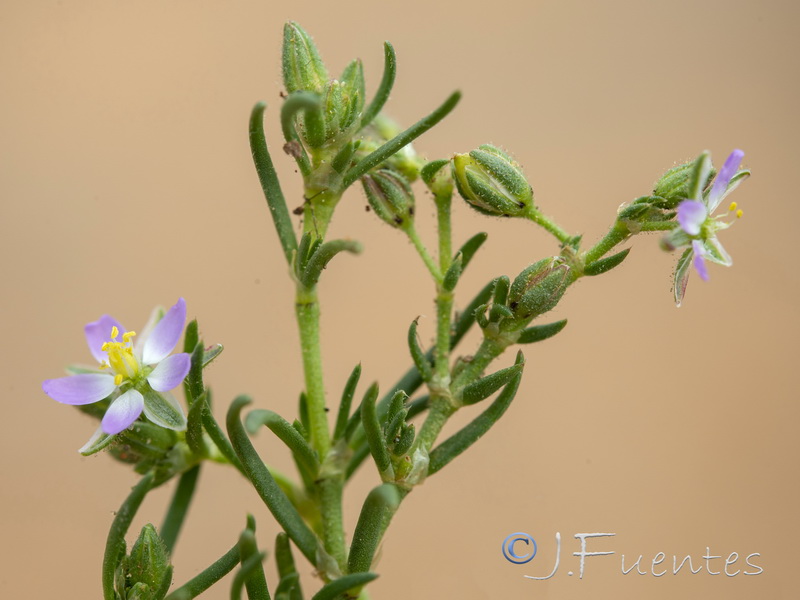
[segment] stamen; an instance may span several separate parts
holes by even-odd
[[[736,202],[732,202],[729,207],[729,212],[732,212],[736,210],[738,205]]]
[[[130,343],[130,339],[135,336],[136,336],[136,332],[132,331],[130,331],[123,334],[123,342],[127,344]]]
[[[106,369],[110,368],[110,366],[107,362],[103,361],[99,366],[100,369]]]
[[[116,326],[112,326],[112,328],[110,337],[113,341],[118,336],[119,332],[118,328]]]
[[[121,384],[124,378],[122,374],[117,374],[114,379],[115,385],[118,386]]]
[[[104,342],[102,346],[101,347],[101,351],[107,352],[110,345],[110,342]]]
[[[738,211],[737,209],[736,216],[737,218],[741,218],[743,215],[743,210],[739,209]]]

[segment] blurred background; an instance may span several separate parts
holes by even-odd
[[[660,173],[708,148],[718,165],[737,146],[754,174],[733,196],[746,215],[721,240],[735,260],[733,269],[712,266],[710,284],[692,276],[684,306],[676,310],[670,292],[675,257],[658,250],[658,236],[640,236],[622,268],[574,287],[551,316],[570,319],[565,331],[546,343],[525,348],[528,363],[520,392],[505,418],[478,444],[407,498],[386,537],[371,594],[377,600],[416,598],[718,598],[796,598],[798,511],[797,270],[792,267],[798,126],[798,4],[788,1],[495,1],[490,4],[409,0],[400,4],[269,1],[6,1],[0,4],[0,155],[1,357],[4,406],[0,459],[2,530],[0,589],[6,598],[99,598],[100,568],[108,526],[137,476],[105,454],[84,459],[76,452],[96,428],[89,418],[44,396],[40,381],[59,376],[67,363],[89,362],[82,326],[108,312],[132,330],[141,327],[155,304],[170,306],[183,295],[207,343],[223,343],[227,349],[207,373],[219,418],[235,394],[250,393],[257,404],[293,418],[302,378],[292,310],[293,292],[252,164],[246,135],[249,112],[256,100],[266,100],[269,143],[291,208],[303,201],[291,160],[281,152],[278,121],[282,24],[296,19],[313,35],[332,74],[356,55],[364,60],[369,94],[381,79],[383,39],[392,40],[398,55],[398,80],[386,111],[405,126],[431,111],[455,88],[465,94],[456,111],[415,145],[430,160],[491,142],[511,151],[525,168],[540,207],[570,231],[596,241],[611,223],[619,204],[649,192]],[[433,288],[406,239],[366,211],[358,188],[344,196],[330,233],[363,241],[365,253],[336,259],[321,281],[327,390],[333,405],[352,366],[363,363],[363,379],[390,387],[409,363],[404,335],[418,314],[423,342],[433,338]],[[175,556],[175,582],[181,585],[232,546],[250,511],[257,517],[259,543],[271,550],[277,527],[257,496],[232,469],[208,464]],[[455,240],[486,230],[490,238],[458,286],[462,308],[484,282],[558,251],[552,239],[529,224],[484,218],[460,203],[455,210]],[[733,551],[741,558],[728,572],[745,569],[744,556],[764,569],[758,576],[671,572],[672,556],[723,556],[709,563],[718,572]],[[511,564],[500,554],[501,541],[512,532],[527,532],[539,542],[539,555],[524,567]],[[363,468],[346,495],[346,527],[352,532],[364,494],[379,480],[373,469]],[[160,524],[172,484],[148,496],[134,525]],[[615,554],[587,558],[583,580],[577,577],[580,532],[614,532],[616,537],[588,541],[588,550]],[[256,446],[278,468],[291,468],[281,443],[260,434]],[[419,189],[419,227],[432,245],[433,206]],[[531,581],[552,571],[557,531],[562,535],[561,566],[551,580]],[[639,555],[644,575],[620,573],[621,554],[629,568]],[[652,559],[664,552],[664,577],[652,576]],[[306,565],[303,578],[308,597],[318,586]],[[227,584],[202,597],[228,598]],[[470,353],[477,341],[470,336],[461,351]]]

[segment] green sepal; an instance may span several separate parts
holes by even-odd
[[[352,573],[368,572],[372,565],[377,548],[383,534],[402,499],[402,493],[395,484],[385,483],[372,489],[364,501],[354,533],[348,559],[348,571]]]
[[[517,341],[520,344],[526,344],[538,342],[552,337],[562,331],[567,324],[567,320],[565,319],[553,323],[535,326],[528,328],[522,331]]]
[[[375,95],[371,103],[364,111],[361,121],[361,128],[365,127],[378,115],[388,99],[396,77],[396,56],[392,45],[387,40],[384,44],[384,70],[382,78]]]
[[[184,431],[187,426],[186,417],[178,404],[171,396],[167,397],[151,389],[146,389],[142,394],[144,398],[144,414],[150,421],[162,427],[176,431]]]
[[[340,79],[342,86],[342,90],[344,105],[343,113],[340,117],[340,122],[339,126],[341,131],[345,132],[358,120],[360,127],[365,101],[365,83],[363,69],[363,65],[360,59],[355,59],[345,68]]]
[[[204,393],[201,397],[202,401],[193,403],[188,411],[186,435],[186,441],[191,451],[198,456],[204,456],[207,454],[203,432],[203,427],[202,422],[205,399]]]
[[[705,150],[694,162],[690,171],[687,185],[688,199],[700,201],[702,197],[702,193],[708,183],[714,172],[709,152]]]
[[[463,265],[464,258],[460,251],[455,257],[453,261],[443,277],[442,287],[447,291],[450,292],[454,290],[463,271],[464,263]]]
[[[360,254],[363,248],[360,243],[352,240],[334,240],[322,244],[314,253],[310,258],[306,267],[300,278],[302,285],[308,289],[312,288],[318,283],[322,270],[326,268],[327,264],[338,254],[345,251],[354,254]]]
[[[195,347],[199,341],[199,329],[197,320],[194,319],[186,325],[184,336],[184,342],[183,351],[186,353],[191,353],[194,351]]]
[[[521,172],[520,166],[507,153],[496,147],[489,145],[482,145],[477,149],[472,151],[468,154],[499,183],[517,202],[530,205],[532,198],[532,190],[526,179]]]
[[[294,22],[287,22],[284,28],[282,55],[283,77],[285,87],[289,93],[300,90],[321,93],[329,78],[327,70],[311,37],[300,25]]]
[[[110,445],[115,440],[115,436],[103,432],[102,429],[98,428],[94,435],[90,438],[84,446],[79,449],[79,453],[83,456],[89,456],[101,451]]]
[[[521,374],[524,367],[524,362],[519,362],[514,365],[500,370],[492,374],[486,376],[466,386],[461,393],[461,401],[462,405],[466,406],[474,404],[488,397],[507,384],[513,379]]]
[[[348,592],[357,588],[361,588],[378,577],[377,574],[369,572],[360,572],[342,576],[327,584],[318,592],[313,596],[311,600],[335,600],[342,597]],[[353,598],[358,596],[349,594],[344,597]]]
[[[616,267],[623,262],[630,252],[630,247],[613,255],[596,261],[584,267],[584,274],[588,276],[596,276],[607,272]]]
[[[305,557],[314,565],[317,559],[318,542],[316,537],[279,486],[258,454],[253,447],[240,420],[241,410],[252,401],[247,396],[239,396],[232,403],[227,414],[226,423],[232,446],[241,462],[245,474],[272,514]]]
[[[250,435],[256,433],[261,426],[266,426],[287,446],[295,458],[314,476],[318,473],[320,465],[317,454],[298,431],[288,422],[275,412],[263,409],[258,409],[249,412],[245,420],[245,428]]]
[[[409,182],[399,173],[386,169],[382,169],[363,176],[361,180],[369,205],[377,216],[383,221],[392,227],[406,229],[413,221],[415,201],[413,191]]]
[[[512,378],[499,395],[488,408],[465,427],[439,445],[431,452],[428,470],[428,476],[433,475],[467,449],[485,434],[503,415],[513,400],[518,389],[522,373],[518,373],[516,377]],[[518,352],[516,361],[518,365],[524,361],[522,352]]]
[[[412,359],[423,381],[428,382],[432,380],[433,376],[433,370],[430,361],[421,348],[417,336],[417,331],[418,319],[415,319],[410,325],[407,338],[409,348]]]
[[[677,306],[680,307],[686,290],[692,260],[693,252],[692,248],[686,249],[678,260],[674,274],[673,291],[674,298]]]
[[[458,253],[462,254],[462,272],[465,270],[479,249],[488,238],[488,234],[484,232],[480,232],[473,236],[463,244]]]
[[[361,364],[359,363],[353,370],[346,383],[343,391],[333,435],[332,439],[335,442],[344,436],[350,415],[350,411],[356,388],[360,379],[361,371]]]
[[[203,367],[202,363],[204,352],[202,341],[198,340],[192,351],[190,351],[191,355],[190,369],[184,381],[184,390],[188,403],[190,407],[194,404],[196,399],[204,393],[204,386],[202,372]]]
[[[360,414],[366,437],[369,448],[372,454],[379,472],[382,476],[389,470],[391,463],[389,454],[378,418],[376,410],[376,403],[378,395],[378,387],[377,383],[373,383],[367,391],[362,401]]]
[[[449,160],[443,159],[439,159],[426,163],[420,171],[420,176],[423,182],[430,188],[433,184],[438,173],[449,164]]]

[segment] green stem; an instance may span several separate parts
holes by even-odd
[[[174,547],[183,524],[195,490],[200,468],[199,464],[181,475],[170,505],[159,533],[170,555],[174,553]]]
[[[341,472],[323,479],[318,483],[320,508],[322,520],[322,534],[326,552],[334,558],[342,572],[346,572],[347,561],[343,521],[342,502],[344,479],[344,474]]]
[[[435,372],[440,385],[444,387],[449,386],[449,360],[451,345],[451,322],[453,306],[453,294],[438,284],[436,301],[437,309],[437,333],[435,351]],[[435,197],[437,214],[439,245],[439,267],[442,274],[446,273],[452,264],[452,235],[451,210],[452,194]]]
[[[640,231],[650,232],[665,231],[670,231],[676,228],[676,223],[673,221],[661,221],[659,222],[648,222],[642,223],[640,227]]]
[[[592,248],[584,255],[584,264],[591,264],[602,257],[615,246],[625,240],[630,236],[630,232],[627,226],[623,223],[617,221],[610,231]]]
[[[295,306],[300,338],[305,380],[305,386],[309,417],[311,442],[318,455],[323,462],[330,448],[330,438],[325,407],[325,395],[322,365],[319,329],[320,319],[320,310],[316,287],[309,289],[298,285]]]
[[[239,562],[239,544],[237,543],[225,554],[215,562],[196,576],[167,596],[165,600],[191,600],[205,591],[234,569]]]
[[[533,222],[540,226],[553,235],[563,244],[564,244],[573,237],[569,234],[549,218],[544,215],[531,205],[529,210],[526,216]]]
[[[336,206],[341,197],[341,192],[336,191],[328,188],[319,189],[311,188],[306,188],[305,195],[307,202],[304,213],[304,224],[303,222],[304,233],[312,233],[320,240],[324,240]]]
[[[435,262],[421,240],[413,225],[413,224],[404,229],[405,232],[412,243],[437,284],[441,283],[443,276]]]

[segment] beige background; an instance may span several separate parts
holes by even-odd
[[[796,205],[799,10],[794,2],[698,1],[422,2],[387,3],[6,1],[0,5],[1,338],[3,409],[0,500],[3,513],[0,588],[3,598],[99,598],[99,571],[107,527],[136,476],[104,455],[84,460],[75,453],[95,428],[88,418],[45,397],[40,380],[58,376],[64,364],[89,360],[81,328],[107,311],[135,330],[154,306],[185,297],[208,342],[224,342],[227,350],[208,375],[221,411],[235,394],[249,391],[260,405],[292,417],[301,379],[291,308],[292,291],[250,159],[245,127],[252,104],[265,98],[271,147],[277,150],[282,22],[294,18],[312,32],[331,70],[338,73],[354,55],[364,58],[370,91],[379,81],[384,38],[397,48],[400,71],[388,112],[409,125],[458,87],[465,95],[457,111],[416,146],[433,159],[491,142],[505,146],[524,164],[541,206],[569,229],[596,240],[620,203],[646,193],[660,172],[708,147],[719,164],[733,147],[742,147],[754,175],[735,195],[746,217],[722,238],[737,264],[731,270],[713,266],[709,285],[692,278],[684,308],[674,309],[669,291],[674,259],[658,250],[658,237],[637,239],[624,268],[574,288],[552,315],[571,323],[555,340],[525,350],[529,361],[522,389],[507,417],[476,447],[408,497],[385,542],[373,598],[565,599],[796,598],[798,473]],[[411,319],[423,313],[422,339],[432,336],[432,289],[409,244],[366,212],[356,189],[343,201],[330,233],[362,240],[367,252],[335,261],[321,283],[329,392],[333,403],[350,368],[361,360],[366,381],[377,379],[387,388],[409,362],[403,336]],[[258,517],[260,543],[270,548],[277,528],[252,490],[232,470],[210,465],[201,476],[200,491],[176,554],[175,581],[181,584],[232,545],[249,510]],[[459,205],[456,211],[457,241],[485,229],[490,240],[461,283],[462,303],[491,276],[514,273],[556,249],[552,241],[526,224],[486,219]],[[709,546],[716,555],[759,553],[760,576],[620,574],[620,553],[649,561],[658,552],[701,557]],[[499,551],[504,536],[525,530],[540,542],[540,556],[523,568],[507,563]],[[588,549],[616,551],[612,557],[588,558],[584,580],[566,574],[577,567],[575,532],[616,532]],[[378,478],[365,468],[348,492],[347,525],[351,532],[363,495]],[[301,202],[301,190],[287,156],[273,152],[292,207]],[[160,522],[170,489],[152,494],[136,523]],[[561,568],[548,582],[523,579],[551,570],[556,531],[563,535]],[[289,466],[281,445],[260,435],[258,445],[277,466]],[[421,192],[419,218],[429,240],[432,209]],[[206,596],[227,598],[226,585]]]

